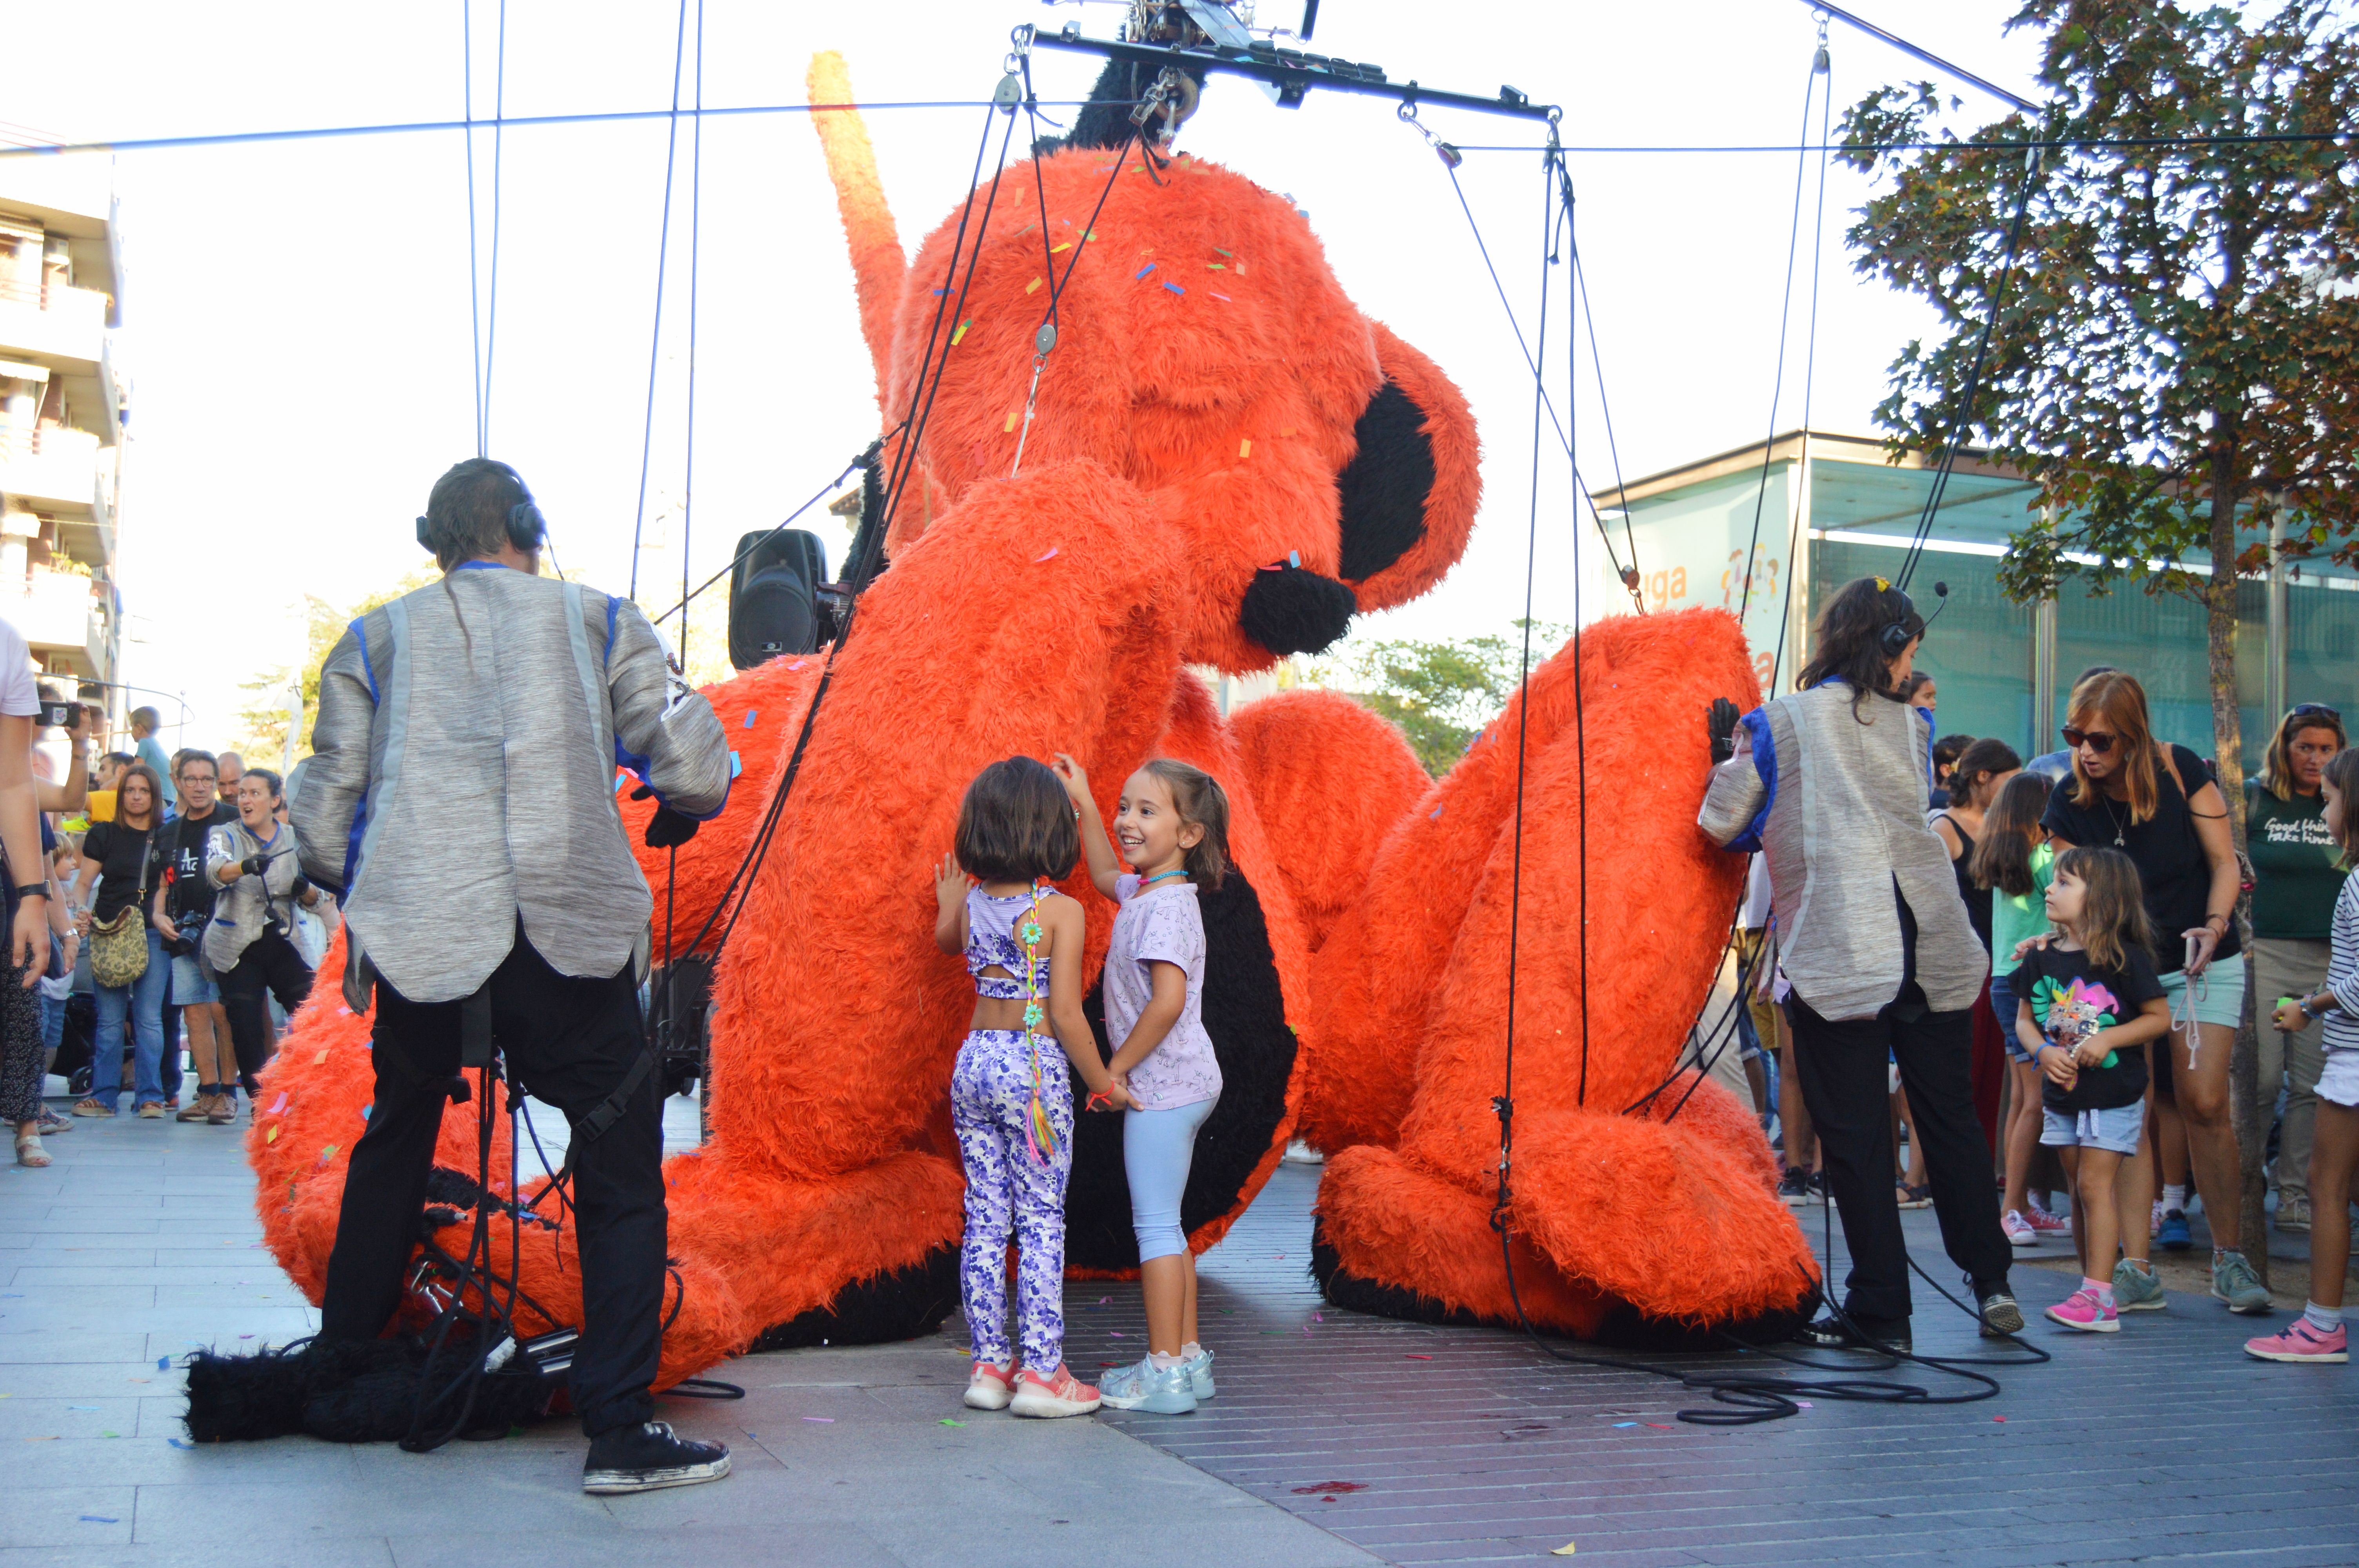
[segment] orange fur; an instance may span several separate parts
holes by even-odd
[[[850,251],[863,335],[879,375],[877,392],[881,410],[884,394],[882,369],[889,357],[894,321],[907,281],[908,268],[896,225],[876,169],[874,151],[862,116],[855,110],[824,109],[813,113],[812,123],[822,145]],[[814,56],[806,74],[807,92],[811,104],[843,104],[855,102],[847,65],[840,54],[829,50]]]

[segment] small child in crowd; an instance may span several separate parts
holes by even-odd
[[[1099,1391],[1075,1378],[1063,1364],[1064,1196],[1071,1168],[1074,1110],[1065,1062],[1043,1057],[1043,1022],[1097,1102],[1119,1108],[1127,1097],[1102,1061],[1082,1010],[1084,922],[1082,905],[1048,885],[1071,872],[1079,856],[1077,817],[1056,774],[1033,758],[1013,758],[987,766],[970,785],[962,806],[953,851],[936,868],[937,943],[944,953],[962,954],[979,997],[951,1079],[951,1111],[967,1181],[960,1288],[974,1356],[965,1405],[1038,1418],[1085,1414],[1099,1407]],[[1020,1252],[1016,1273],[1022,1369],[1007,1339],[1006,1252],[1012,1235]]]
[[[2322,1017],[2325,1063],[2319,1083],[2314,1141],[2308,1173],[2313,1217],[2310,1238],[2311,1292],[2302,1316],[2279,1335],[2247,1341],[2245,1351],[2257,1358],[2287,1362],[2344,1363],[2349,1359],[2342,1304],[2350,1249],[2347,1217],[2354,1172],[2359,1170],[2359,874],[2347,875],[2334,906],[2330,931],[2330,961],[2323,986],[2312,994],[2279,1001],[2272,1022],[2289,1034]],[[2321,778],[2323,823],[2349,869],[2359,855],[2359,749],[2344,749],[2327,762]]]
[[[1102,1379],[1103,1401],[1115,1409],[1188,1414],[1214,1394],[1211,1354],[1199,1343],[1197,1277],[1180,1215],[1197,1135],[1217,1103],[1223,1081],[1201,1015],[1206,946],[1198,891],[1218,889],[1227,871],[1227,802],[1219,783],[1193,766],[1165,759],[1151,760],[1129,777],[1118,804],[1115,830],[1133,874],[1120,874],[1115,849],[1095,811],[1083,770],[1071,757],[1059,754],[1056,767],[1082,825],[1082,843],[1095,886],[1119,903],[1102,981],[1108,1041],[1117,1043],[1109,1067],[1129,1104],[1124,1129],[1125,1164],[1140,1258],[1150,1353],[1139,1362]]]
[[[2123,1222],[2116,1206],[2115,1180],[2120,1164],[2137,1152],[2148,1074],[2146,1045],[2169,1032],[2170,1010],[2152,961],[2153,935],[2136,865],[2117,849],[2082,846],[2057,857],[2044,904],[2056,934],[2025,947],[2010,989],[2018,999],[2015,1032],[2044,1074],[2041,1143],[2059,1148],[2071,1187],[2071,1216],[2082,1274],[2081,1288],[2046,1315],[2072,1329],[2111,1334],[2120,1326],[2111,1278]]]
[[[2026,939],[2049,932],[2045,896],[2053,875],[2054,852],[2040,824],[2050,787],[2041,775],[2019,772],[2003,786],[1986,812],[1983,834],[1974,843],[1968,869],[1973,883],[1992,892],[1991,1005],[2006,1032],[2013,1093],[2001,1139],[2005,1157],[2002,1228],[2014,1247],[2035,1246],[2045,1233],[2063,1231],[2067,1224],[2042,1206],[2027,1188],[2042,1124],[2040,1070],[2017,1033],[2016,949]]]

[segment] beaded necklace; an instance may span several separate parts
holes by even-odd
[[[1039,1048],[1040,1026],[1047,1015],[1037,985],[1037,950],[1044,934],[1039,920],[1039,901],[1050,889],[1036,881],[1031,890],[1031,903],[1015,932],[1025,946],[1024,981],[1026,989],[1024,1031],[1030,1054],[1031,1091],[1027,1115],[1027,1145],[1032,1158],[1043,1166],[1052,1164],[1063,1143],[1045,1107]]]

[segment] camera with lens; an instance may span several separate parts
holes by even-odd
[[[199,953],[202,932],[210,918],[201,912],[187,911],[177,915],[175,920],[176,935],[163,944],[172,957],[192,957]]]

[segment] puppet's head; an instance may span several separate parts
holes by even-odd
[[[1433,586],[1462,553],[1479,495],[1477,436],[1463,397],[1429,360],[1363,314],[1343,291],[1305,218],[1288,200],[1230,170],[1189,156],[1150,166],[1135,141],[1120,152],[1074,146],[1005,168],[985,225],[982,190],[965,222],[976,265],[951,266],[962,211],[951,212],[905,270],[856,122],[839,113],[821,117],[853,249],[888,431],[908,412],[929,337],[953,341],[918,453],[928,485],[909,488],[887,543],[901,546],[936,522],[954,528],[956,501],[976,484],[1010,476],[1023,436],[1023,468],[1093,461],[1146,493],[1159,520],[1192,542],[1182,656],[1240,673],[1332,643],[1354,612],[1400,604]],[[1054,296],[1057,341],[1041,366],[1028,433],[1023,427],[1037,335]],[[850,100],[824,57],[813,68],[814,102]]]

